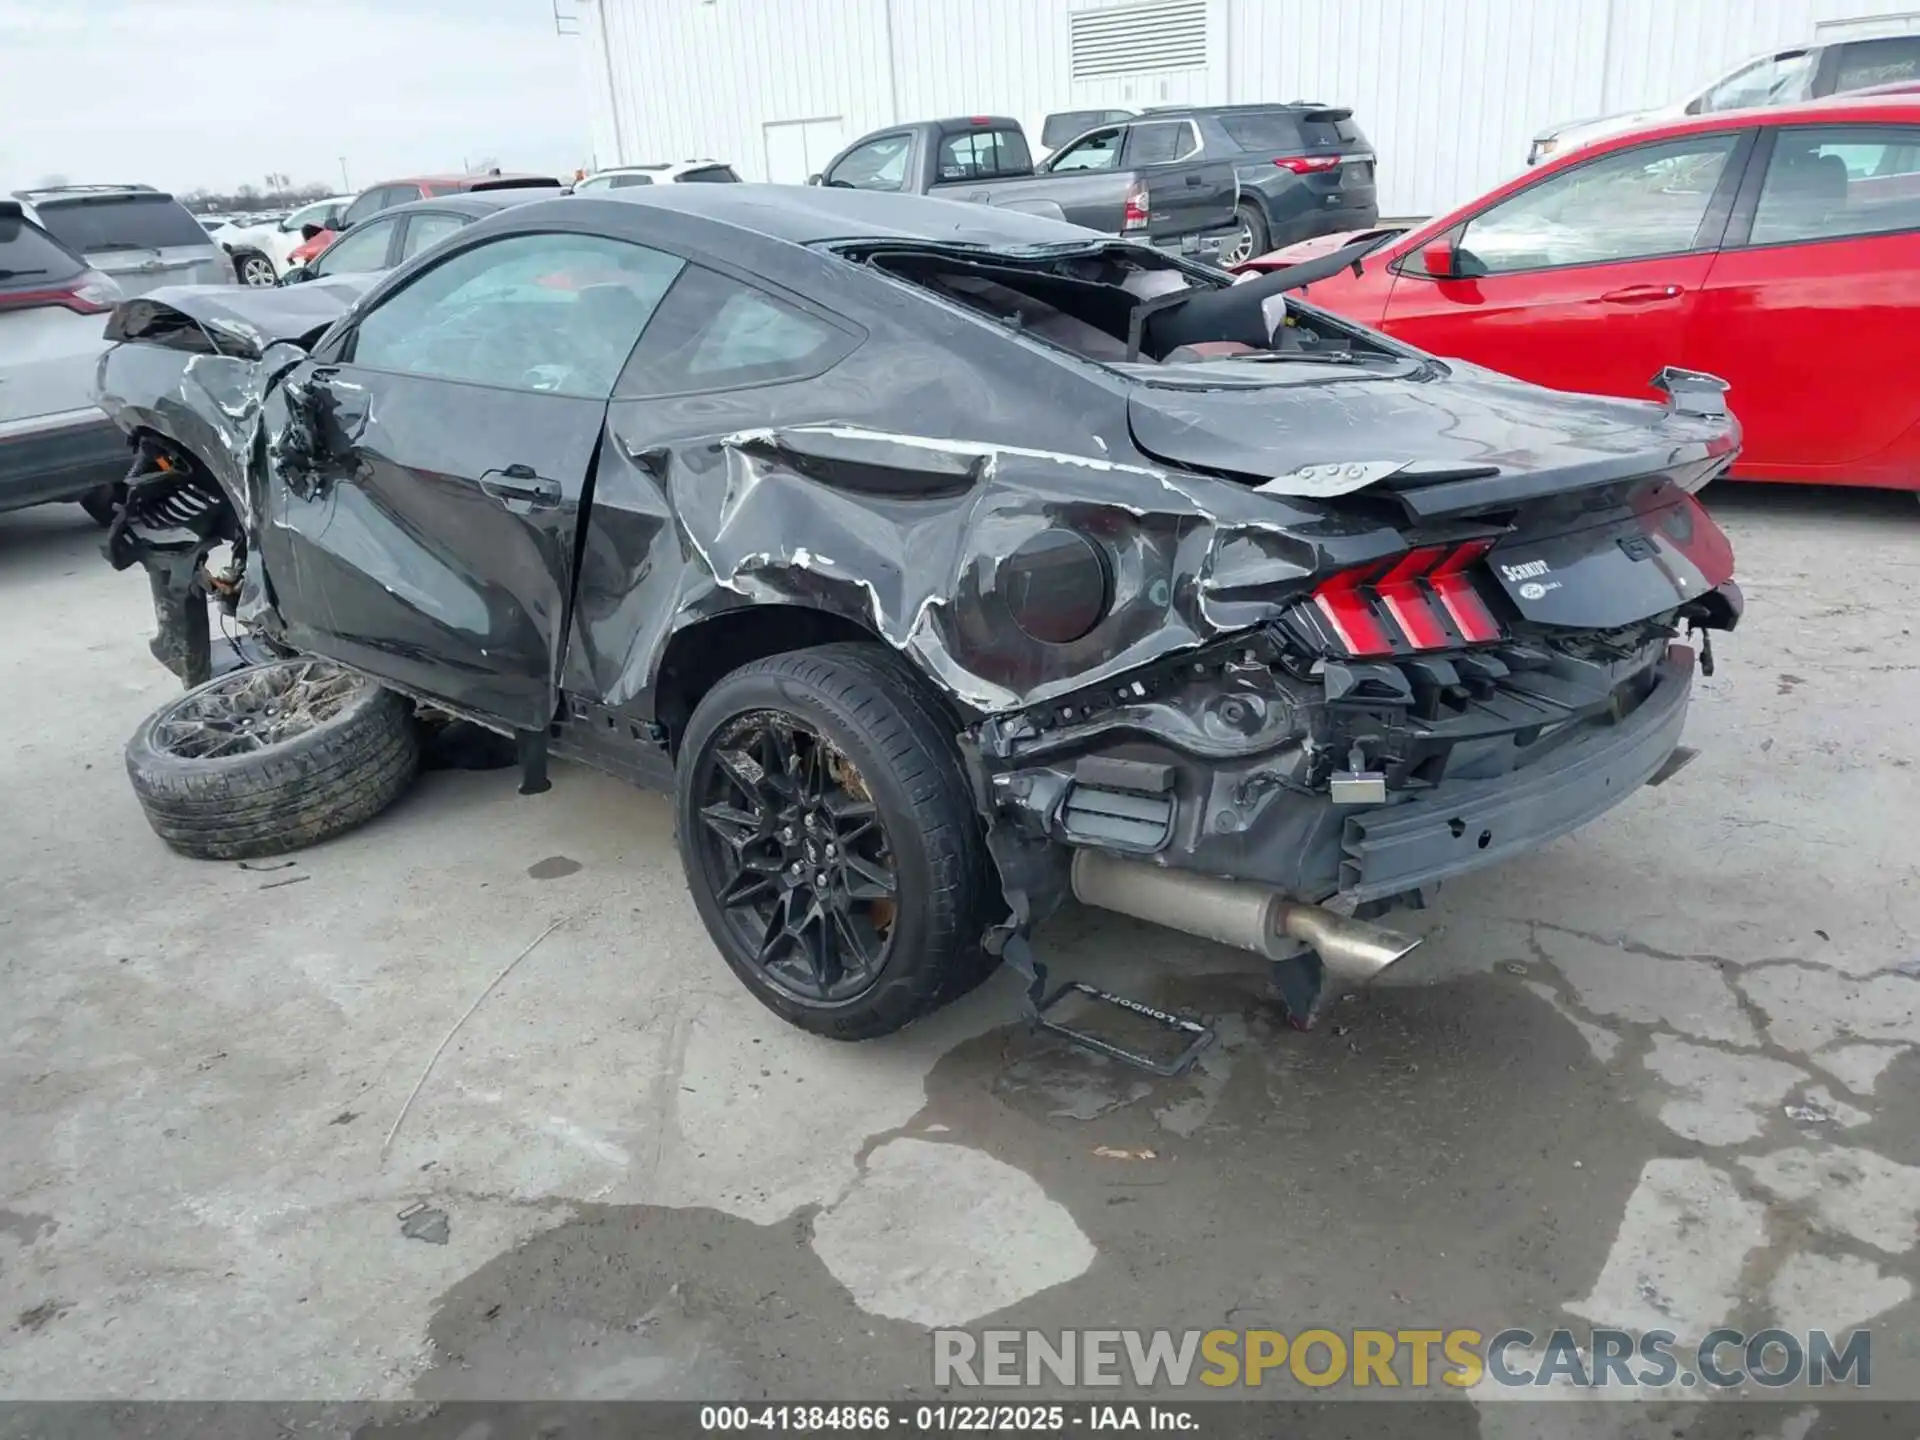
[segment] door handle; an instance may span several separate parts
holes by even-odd
[[[479,485],[483,492],[504,502],[509,510],[515,513],[526,513],[532,510],[558,507],[562,499],[562,491],[559,482],[537,475],[529,465],[513,464],[501,470],[488,471],[480,478]]]
[[[1658,285],[1648,285],[1631,286],[1603,293],[1600,297],[1603,303],[1622,304],[1647,304],[1677,298],[1682,294],[1682,287],[1674,284]]]
[[[1190,174],[1185,177],[1185,184],[1189,187],[1199,187],[1204,183],[1202,177],[1197,174]]]

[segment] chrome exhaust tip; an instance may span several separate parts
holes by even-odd
[[[1267,888],[1120,858],[1097,850],[1076,849],[1071,866],[1072,890],[1081,902],[1281,960],[1295,953],[1289,941],[1314,949],[1328,973],[1349,984],[1367,984],[1419,946],[1423,939],[1342,915],[1321,906],[1288,901]]]
[[[1412,936],[1370,922],[1353,919],[1319,906],[1278,901],[1278,917],[1281,932],[1315,950],[1328,973],[1347,983],[1366,985],[1422,944],[1424,937]]]

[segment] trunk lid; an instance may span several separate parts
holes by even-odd
[[[1737,422],[1646,403],[1552,392],[1461,366],[1439,381],[1432,361],[1386,358],[1358,363],[1227,362],[1133,367],[1158,381],[1134,387],[1129,419],[1137,445],[1159,461],[1240,481],[1264,492],[1399,526],[1412,546],[1472,527],[1503,532],[1475,573],[1498,589],[1510,614],[1546,626],[1608,630],[1693,602],[1732,577],[1732,548],[1690,492],[1728,463],[1737,446]],[[1252,384],[1220,378],[1242,370],[1285,373],[1280,383]],[[1207,390],[1189,372],[1214,372]]]

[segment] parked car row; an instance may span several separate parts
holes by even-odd
[[[1746,437],[1733,477],[1920,490],[1920,395],[1911,363],[1920,329],[1920,93],[1842,96],[1794,105],[1685,117],[1618,134],[1556,156],[1478,199],[1411,230],[1354,234],[1258,258],[1247,272],[1294,271],[1305,299],[1415,345],[1563,390],[1650,399],[1652,377],[1671,364],[1723,377]]]
[[[1036,165],[1020,123],[1000,116],[959,117],[891,126],[861,137],[832,159],[811,182],[833,187],[932,195],[1023,210],[1115,235],[1142,236],[1158,246],[1238,264],[1276,245],[1377,222],[1376,154],[1347,109],[1296,103],[1233,106],[1159,107],[1142,112],[1082,111],[1048,117],[1042,135],[1058,146]],[[1066,135],[1067,124],[1090,117],[1090,127]]]

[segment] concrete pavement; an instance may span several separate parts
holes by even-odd
[[[120,767],[123,737],[173,686],[149,655],[146,586],[97,559],[95,530],[70,506],[0,516],[0,682],[10,734],[0,770],[0,1397],[345,1398],[780,1394],[837,1398],[929,1388],[928,1326],[1599,1326],[1674,1329],[1874,1326],[1877,1392],[1920,1399],[1920,1127],[1907,1100],[1920,1073],[1920,882],[1915,876],[1920,668],[1907,615],[1920,582],[1920,518],[1909,497],[1723,489],[1707,498],[1734,538],[1750,612],[1699,691],[1687,738],[1703,755],[1672,781],[1520,863],[1449,887],[1398,984],[1340,1002],[1309,1036],[1278,1025],[1246,956],[1111,917],[1070,911],[1040,937],[1058,970],[1212,1019],[1222,1042],[1183,1080],[1150,1080],[1027,1034],[1010,974],[897,1038],[845,1047],[790,1031],[746,996],[714,954],[682,887],[666,802],[565,766],[546,796],[519,798],[508,772],[434,773],[380,821],[268,873],[177,858],[148,832]],[[382,1143],[434,1046],[507,961],[552,920],[564,921],[472,1016],[440,1061],[382,1161]],[[1505,1440],[1541,1423],[1484,1388],[1460,1400],[1458,1433]],[[1836,1405],[1781,1409],[1779,1435],[1845,1434]],[[1641,1434],[1641,1407],[1582,1408],[1577,1434]],[[445,1244],[406,1237],[400,1213],[418,1205],[445,1216]]]

